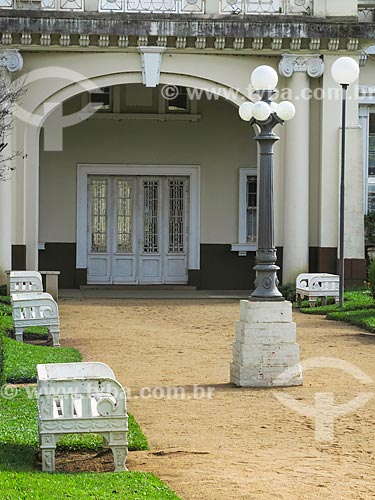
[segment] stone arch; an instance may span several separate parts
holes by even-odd
[[[26,249],[26,266],[28,270],[38,269],[39,202],[39,145],[40,131],[46,119],[61,103],[70,98],[85,91],[85,80],[75,82],[48,89],[48,95],[44,95],[32,108],[32,116],[37,118],[25,126],[23,139],[24,147],[27,154],[23,161],[24,177],[24,190],[25,196],[23,210],[24,217],[23,221]],[[217,81],[199,76],[186,74],[180,74],[169,72],[162,72],[160,76],[160,83],[166,85],[179,85],[199,90],[207,94],[217,95],[232,103],[236,108],[247,99],[243,92],[240,92],[235,88]],[[100,74],[86,79],[92,84],[91,88],[134,83],[142,83],[142,71],[129,71],[120,73]]]
[[[91,84],[86,87],[81,82],[73,83],[55,92],[37,106],[32,112],[41,117],[38,126],[41,127],[47,118],[59,104],[72,97],[92,88],[135,83],[142,84],[142,77],[141,73],[122,73],[122,74],[99,76],[89,79]],[[200,91],[203,95],[207,96],[214,95],[222,98],[230,102],[235,106],[239,107],[247,99],[244,94],[233,88],[208,79],[205,79],[190,75],[185,75],[169,73],[160,73],[160,85],[175,85],[193,88]],[[43,112],[43,108],[48,111]]]

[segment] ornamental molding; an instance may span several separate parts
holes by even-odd
[[[0,51],[0,67],[5,68],[10,72],[16,72],[22,70],[23,66],[23,58],[17,49],[6,49]]]
[[[361,51],[361,40],[354,38],[310,38],[302,39],[279,35],[274,37],[258,35],[259,36],[228,36],[221,33],[208,35],[192,33],[182,36],[173,36],[169,33],[157,35],[155,40],[148,35],[140,34],[134,36],[113,34],[107,32],[89,33],[66,30],[62,33],[50,32],[46,34],[41,26],[41,32],[26,32],[22,29],[18,32],[12,32],[0,31],[0,39],[3,50],[18,50],[15,48],[22,45],[22,51],[48,46],[54,49],[75,50],[76,47],[99,50],[125,48],[149,47],[153,46],[192,51],[201,50],[218,51],[246,51],[251,54],[255,51],[261,51],[274,56],[276,50],[280,55],[287,50],[286,54],[296,58],[300,50],[308,49],[311,53],[300,57],[312,57],[317,53],[335,52],[340,49],[355,53]],[[153,31],[160,31],[156,27]]]
[[[321,56],[313,54],[309,55],[297,56],[293,54],[284,54],[281,56],[281,60],[279,64],[279,71],[282,76],[289,78],[296,72],[303,72],[307,73],[310,77],[314,78],[318,78],[323,75],[324,71],[324,64],[323,60]]]

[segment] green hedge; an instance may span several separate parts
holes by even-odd
[[[358,309],[360,310],[348,311],[341,311],[331,312],[327,314],[327,319],[331,320],[342,321],[346,322],[364,329],[372,333],[375,333],[375,309]]]

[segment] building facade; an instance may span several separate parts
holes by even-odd
[[[257,150],[254,130],[237,116],[240,103],[253,98],[249,75],[258,65],[267,64],[279,71],[279,97],[292,99],[296,107],[296,118],[276,130],[280,137],[275,149],[275,233],[282,282],[293,281],[299,272],[315,271],[336,272],[338,254],[341,93],[331,76],[331,65],[342,54],[362,61],[361,81],[349,88],[345,248],[347,280],[362,281],[366,276],[363,215],[374,204],[373,169],[375,125],[372,90],[375,77],[370,47],[374,44],[371,2],[327,0],[205,0],[0,0],[1,63],[4,75],[26,88],[15,111],[12,134],[8,139],[8,151],[19,151],[10,180],[0,184],[1,223],[0,262],[1,269],[61,270],[60,286],[70,288],[88,284],[183,284],[205,289],[245,289],[253,287],[255,261],[257,206]]]

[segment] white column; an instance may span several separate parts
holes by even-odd
[[[13,160],[3,161],[12,157],[13,151],[12,141],[13,135],[13,130],[9,128],[1,138],[1,142],[7,143],[1,154],[2,160],[1,168],[0,191],[0,230],[1,234],[0,241],[0,283],[5,284],[7,280],[4,270],[11,270],[12,221],[12,177],[10,168]],[[11,84],[10,73],[18,71],[22,68],[23,62],[22,57],[17,50],[4,50],[0,52],[0,77],[3,81],[5,85],[4,92]],[[1,125],[10,126],[10,122]]]
[[[4,168],[0,181],[0,229],[1,233],[0,242],[0,283],[2,284],[6,283],[6,276],[4,270],[11,270],[11,253],[12,231],[11,224],[12,220],[11,215],[11,209],[12,199],[11,194],[12,186],[11,173],[9,170],[9,162],[1,165],[2,169]],[[6,159],[12,156],[12,140],[11,131],[9,130],[2,139],[7,145],[1,154],[2,158]],[[0,77],[8,85],[10,85],[10,79],[5,69],[2,69]]]
[[[369,142],[369,108],[368,104],[363,106],[359,106],[359,123],[361,128],[362,138],[362,153],[363,175],[363,205],[364,213],[367,213],[368,207],[368,164]]]
[[[12,240],[11,221],[11,205],[12,201],[11,194],[11,178],[7,178],[6,180],[0,180],[0,227],[1,231],[0,244],[0,284],[6,284],[6,276],[4,270],[11,270],[11,244]],[[9,148],[7,147],[4,153],[6,155]]]
[[[24,212],[25,228],[26,260],[26,270],[38,270],[38,245],[39,223],[39,135],[40,129],[31,125],[25,128],[25,151],[28,151],[28,156],[24,159],[25,179],[25,214]]]
[[[287,54],[282,56],[279,68],[280,74],[290,79],[289,86],[291,93],[291,98],[296,107],[296,116],[286,124],[284,186],[283,265],[282,269],[283,277],[283,283],[294,282],[299,273],[308,272],[309,266],[309,164],[310,158],[309,141],[310,119],[310,99],[309,92],[310,86],[309,77],[320,77],[325,69],[320,56],[312,55],[296,56]]]

